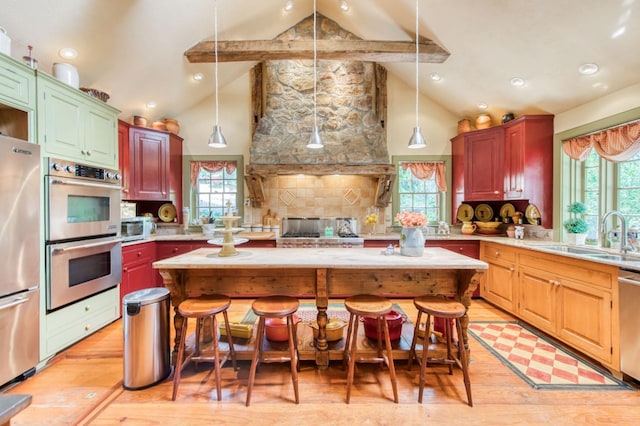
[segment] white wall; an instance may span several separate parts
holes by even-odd
[[[634,108],[640,107],[640,83],[602,97],[565,112],[559,114],[555,116],[554,123],[555,133],[558,133],[620,113],[630,110]]]
[[[246,165],[248,161],[249,147],[251,140],[251,94],[248,72],[219,90],[219,122],[229,147],[225,149],[214,149],[207,146],[208,139],[215,121],[215,98],[211,96],[196,106],[177,117],[181,127],[180,136],[184,138],[183,153],[187,155],[244,155]],[[428,144],[427,150],[408,149],[407,145],[415,125],[415,91],[393,75],[388,74],[388,95],[387,140],[390,155],[450,155],[450,139],[456,135],[458,117],[438,105],[423,95],[420,96],[419,114],[420,118],[419,123]]]

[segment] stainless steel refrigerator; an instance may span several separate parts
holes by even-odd
[[[32,373],[39,360],[39,304],[41,243],[40,238],[41,220],[40,213],[41,191],[41,162],[39,145],[13,138],[0,135],[0,346],[3,360],[0,364],[0,386],[22,376],[27,376]]]

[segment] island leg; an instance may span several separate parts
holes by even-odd
[[[317,317],[318,329],[318,337],[316,340],[316,364],[319,369],[326,369],[329,365],[329,355],[327,338],[326,333],[328,301],[327,274],[326,269],[318,269],[316,272],[316,307],[318,311]]]
[[[456,293],[455,300],[463,304],[466,310],[464,316],[459,320],[462,327],[462,334],[461,339],[467,354],[467,363],[470,359],[470,351],[468,341],[468,327],[469,323],[468,310],[471,304],[471,296],[479,284],[482,272],[474,270],[458,270],[458,289]]]

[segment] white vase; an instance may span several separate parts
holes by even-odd
[[[578,234],[576,233],[568,233],[568,242],[569,244],[578,245],[585,245],[587,234],[585,233]]]
[[[406,256],[418,257],[422,256],[424,251],[425,238],[421,227],[403,227],[401,232],[400,245],[400,254]]]
[[[79,88],[79,77],[78,70],[72,65],[65,63],[54,63],[52,69],[52,73],[54,77],[60,81],[77,89]]]

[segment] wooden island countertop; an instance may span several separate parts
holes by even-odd
[[[226,257],[218,256],[219,248],[203,248],[156,262],[152,265],[162,274],[165,286],[170,290],[174,310],[190,294],[224,293],[232,297],[257,297],[274,294],[314,297],[318,312],[317,319],[320,330],[315,347],[315,359],[318,366],[327,367],[330,355],[338,356],[340,352],[330,354],[326,337],[327,309],[330,298],[343,298],[350,295],[368,293],[397,298],[410,298],[422,294],[449,294],[469,308],[471,301],[471,295],[479,283],[479,277],[489,266],[484,262],[440,248],[426,248],[422,257],[401,256],[397,251],[392,255],[384,255],[380,248],[300,248],[244,248],[237,246],[238,255]],[[466,315],[463,319],[463,341],[468,349],[467,322]],[[183,319],[176,313],[173,324],[179,331]],[[176,332],[174,357],[181,342]]]

